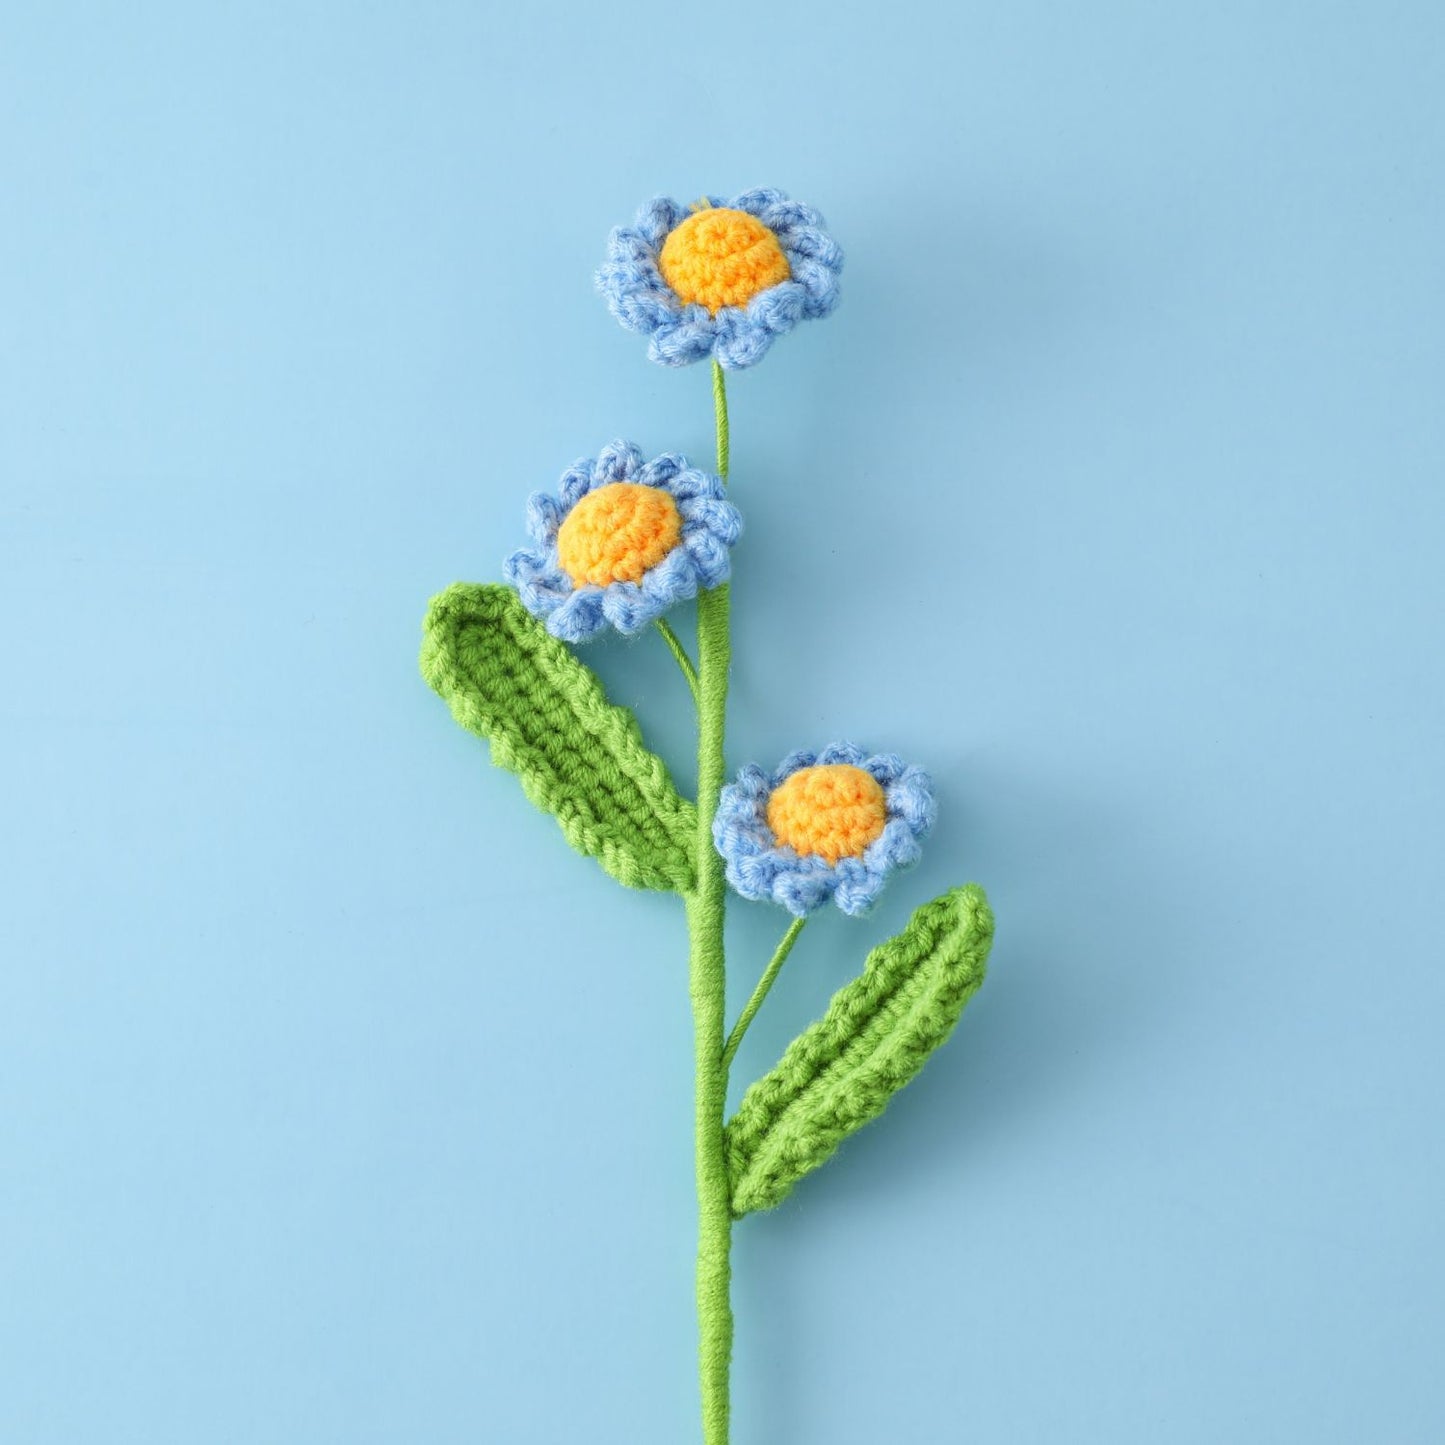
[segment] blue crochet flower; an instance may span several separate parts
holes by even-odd
[[[929,774],[891,754],[866,756],[861,748],[839,741],[817,754],[804,750],[791,753],[772,774],[749,764],[721,792],[713,828],[715,845],[725,861],[728,883],[746,899],[775,901],[800,918],[833,898],[844,913],[856,916],[869,910],[892,870],[915,863],[936,814]]]
[[[528,499],[527,528],[536,546],[516,551],[505,563],[505,574],[526,606],[558,638],[572,643],[588,640],[608,625],[629,636],[641,630],[677,603],[722,583],[730,574],[730,549],[742,531],[739,511],[725,500],[720,478],[689,466],[684,456],[667,452],[645,463],[637,446],[618,440],[603,448],[596,460],[581,459],[563,474],[557,497],[538,491]]]
[[[691,209],[663,196],[642,207],[633,226],[616,228],[609,239],[606,263],[597,271],[597,285],[614,316],[627,328],[649,336],[649,357],[663,365],[680,366],[712,357],[726,370],[745,368],[761,360],[776,337],[792,329],[799,320],[825,317],[837,306],[843,254],[816,211],[773,189],[756,187],[730,200],[708,197]]]

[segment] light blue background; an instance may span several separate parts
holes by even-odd
[[[1442,14],[1438,4],[602,6],[6,6],[0,38],[0,778],[0,1436],[10,1445],[92,1442],[685,1442],[695,1438],[689,1034],[680,910],[672,898],[629,894],[575,855],[419,681],[414,660],[425,599],[453,578],[491,578],[521,534],[523,496],[614,435],[709,454],[707,372],[656,369],[590,291],[606,233],[648,196],[777,184],[822,208],[850,257],[840,312],[798,331],[733,386],[735,490],[749,529],[736,557],[735,764],[843,734],[930,764],[944,811],[925,861],[864,924],[830,916],[812,926],[740,1058],[752,1078],[918,902],[967,877],[988,885],[1001,922],[991,979],[949,1047],[889,1115],[737,1241],[736,1442],[1419,1442],[1445,1438],[1441,631],[1445,529]],[[684,778],[691,720],[657,640],[587,653]],[[740,904],[732,924],[736,1008],[785,920]]]

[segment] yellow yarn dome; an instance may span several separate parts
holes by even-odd
[[[862,768],[846,764],[831,764],[804,768],[788,777],[773,791],[767,806],[767,823],[779,843],[792,847],[799,855],[819,855],[832,865],[844,857],[858,857],[882,834],[887,820],[885,792],[879,782]]]
[[[557,539],[558,560],[576,588],[588,584],[604,587],[618,581],[640,582],[645,573],[662,561],[679,543],[683,523],[676,502],[668,492],[638,483],[618,482],[603,486],[579,499],[560,526]]]
[[[659,268],[664,280],[683,302],[701,304],[714,315],[724,306],[741,307],[759,293],[790,278],[791,269],[775,234],[756,217],[744,211],[720,207],[710,207],[694,212],[671,231],[665,239],[659,257]]]

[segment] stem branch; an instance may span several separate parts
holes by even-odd
[[[729,1069],[748,1027],[764,1001],[788,957],[806,921],[806,916],[794,920],[785,933],[729,1036],[723,1050],[723,1068]]]
[[[695,704],[698,700],[698,679],[696,670],[681,640],[665,618],[657,618],[656,625],[684,676],[690,688]]]

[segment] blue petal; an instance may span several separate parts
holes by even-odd
[[[895,816],[886,824],[882,834],[865,851],[865,860],[874,868],[881,871],[912,866],[921,856],[922,847],[919,836],[905,819]]]
[[[568,512],[591,488],[593,463],[591,459],[580,459],[567,469],[560,480],[558,493],[562,508]]]
[[[668,487],[672,494],[680,503],[690,503],[694,498],[709,497],[721,497],[725,492],[720,478],[696,468],[688,468],[677,476]],[[687,516],[687,507],[683,511]]]
[[[641,584],[643,592],[657,604],[657,616],[679,602],[696,596],[699,583],[698,568],[687,551],[679,547],[670,552],[663,560],[644,574]]]
[[[604,626],[603,595],[600,589],[589,586],[575,590],[547,619],[548,631],[562,640],[575,643],[589,640]]]
[[[699,530],[688,536],[685,531],[682,547],[695,565],[697,576],[702,586],[709,590],[719,585],[730,576],[730,552],[726,544],[711,532],[706,530]]]
[[[892,753],[871,756],[862,766],[881,784],[886,788],[901,778],[905,770],[905,765],[900,757]]]
[[[779,874],[773,883],[773,899],[798,917],[805,916],[827,902],[834,889],[834,882],[831,877],[811,870],[790,870]]]
[[[840,874],[834,898],[840,910],[850,916],[859,916],[869,911],[878,897],[886,880],[884,875],[869,870],[860,865],[856,870],[848,870]],[[857,859],[842,861],[856,863]]]
[[[545,492],[535,491],[530,496],[527,503],[526,524],[529,535],[539,544],[546,547],[554,542],[565,512],[557,498]]]
[[[760,826],[756,814],[750,812],[742,816],[721,815],[714,821],[714,842],[721,856],[738,865],[749,878],[762,878],[765,873],[769,884],[776,869],[775,862],[756,866],[751,860],[758,860],[765,854],[777,854],[770,835]]]
[[[789,235],[783,248],[790,264],[805,259],[813,260],[835,273],[841,272],[844,260],[842,249],[834,239],[824,231],[813,227],[804,227]]]
[[[778,860],[773,852],[765,852],[754,856],[738,856],[729,861],[726,871],[731,885],[741,896],[756,901],[768,901],[772,896],[772,891],[778,875]]]
[[[608,261],[622,267],[639,267],[655,261],[655,250],[638,230],[631,228],[617,227],[609,235],[606,253]]]
[[[666,488],[675,496],[676,492],[669,484],[678,473],[687,467],[686,458],[675,452],[668,452],[648,461],[641,469],[634,480],[649,486]]]
[[[688,502],[681,510],[685,523],[699,523],[721,542],[729,546],[735,544],[742,532],[742,517],[737,508],[730,503],[713,497],[703,497]]]
[[[756,764],[747,764],[739,772],[735,783],[729,786],[729,790],[735,791],[737,796],[748,799],[753,806],[771,790],[772,785],[767,773]]]
[[[503,564],[504,577],[515,587],[524,606],[536,616],[547,617],[571,590],[571,583],[557,567],[554,555],[549,552],[541,553],[528,549],[523,549],[513,553]]]
[[[840,297],[840,285],[837,273],[817,261],[805,258],[798,261],[793,270],[794,280],[800,284],[806,294],[802,314],[807,319],[819,319],[828,315],[836,306]]]
[[[763,845],[757,834],[758,812],[752,801],[730,789],[724,789],[713,823],[714,839],[719,851],[725,856],[743,856],[757,853]]]
[[[805,768],[813,766],[817,760],[816,752],[804,749],[798,749],[791,752],[782,760],[773,774],[773,786],[777,787],[791,775]]]
[[[886,795],[889,811],[903,819],[920,836],[927,835],[936,819],[936,808],[931,779],[923,769],[910,765],[895,783],[888,787]]]
[[[817,210],[807,205],[779,195],[778,199],[758,212],[759,219],[779,236],[787,236],[803,228],[815,229],[823,227],[823,218]]]
[[[725,308],[718,316],[713,353],[715,358],[725,370],[739,370],[755,364],[764,358],[776,334],[765,325],[750,319],[744,311],[734,308]]]
[[[613,316],[628,329],[644,335],[675,322],[678,312],[677,300],[669,290],[643,280],[638,280],[615,292],[605,291]]]
[[[784,856],[764,824],[738,830],[745,846],[738,847],[734,855],[735,871],[761,896],[767,897],[777,876],[790,868],[795,860]]]
[[[642,467],[641,449],[632,443],[619,439],[608,444],[601,449],[592,470],[592,479],[594,486],[598,487],[614,482],[631,479]]]
[[[666,236],[686,216],[686,209],[667,196],[658,196],[639,209],[635,222],[636,231],[655,250],[659,249]]]
[[[777,188],[757,187],[745,191],[734,198],[729,204],[731,208],[744,211],[763,219],[766,211],[770,208],[787,202],[787,195]]]
[[[637,583],[616,581],[602,590],[602,612],[607,622],[624,635],[634,635],[655,620],[663,610],[654,599],[648,597]]]
[[[638,233],[619,228],[609,237],[607,262],[596,272],[595,282],[613,315],[627,328],[646,333],[677,318],[681,309],[677,298],[664,283],[658,271],[654,252]]]
[[[809,298],[805,288],[796,281],[786,281],[765,290],[752,299],[747,308],[749,320],[764,327],[773,334],[783,334],[792,329],[803,316]]]
[[[712,320],[701,307],[687,307],[682,314],[682,319],[659,327],[654,331],[649,344],[649,358],[662,364],[672,366],[682,366],[704,359],[713,350],[715,330]],[[701,316],[690,314],[701,311]]]

